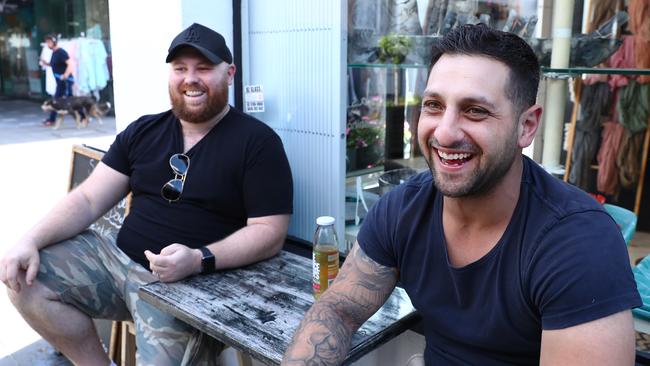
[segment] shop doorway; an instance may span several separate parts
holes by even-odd
[[[103,100],[113,102],[110,63],[111,48],[108,9],[108,0],[0,0],[0,99],[32,99],[41,100],[49,98],[46,72],[39,65],[39,59],[43,50],[43,37],[47,34],[56,34],[71,47],[66,50],[76,62],[77,72],[83,73],[74,94],[83,95],[92,94]],[[99,56],[105,64],[96,70],[91,70],[93,74],[105,68],[108,77],[98,83],[94,81],[87,82],[87,77],[80,68],[89,66],[83,56],[75,54],[77,40],[92,40],[92,43],[101,43],[101,49],[105,51],[105,55]]]

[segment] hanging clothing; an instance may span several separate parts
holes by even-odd
[[[449,0],[429,0],[426,10],[424,23],[423,27],[423,31],[425,35],[439,35],[440,30],[444,22],[444,18],[446,14]]]
[[[628,85],[620,89],[618,97],[617,110],[619,121],[627,130],[621,142],[621,145],[617,157],[617,165],[619,168],[619,177],[621,185],[627,189],[634,188],[639,179],[640,171],[640,154],[645,136],[644,132],[647,128],[650,117],[650,84],[640,84],[633,80],[631,80]]]
[[[635,37],[630,35],[622,36],[622,44],[606,61],[596,67],[624,69],[632,69],[636,68],[636,51]],[[636,75],[599,74],[598,74],[588,74],[584,81],[585,84],[590,85],[604,81],[608,81],[612,90],[622,86],[627,85],[629,79],[637,79]]]
[[[80,38],[77,42],[79,63],[78,72],[78,77],[77,82],[79,86],[79,93],[85,95],[105,88],[109,79],[109,72],[106,60],[107,58],[107,53],[103,43],[99,40],[93,39]]]
[[[392,32],[399,34],[408,34],[421,35],[423,34],[419,19],[418,13],[417,0],[390,0],[388,5],[389,26]]]
[[[628,10],[630,17],[629,23],[630,29],[634,34],[635,39],[636,57],[636,68],[643,69],[650,69],[650,1],[646,0],[630,0]],[[650,75],[644,75],[638,77],[638,82],[643,83],[650,83]]]
[[[589,22],[589,31],[593,31],[612,17],[613,17],[616,11],[624,9],[622,0],[593,0],[591,3],[591,8],[590,10],[591,18]]]
[[[592,85],[584,85],[582,89],[582,94],[580,103],[581,107],[581,117],[576,121],[576,125],[574,137],[574,144],[572,152],[572,163],[568,181],[586,191],[589,191],[590,173],[590,166],[596,156],[600,135],[602,123],[608,118],[611,95],[610,89],[607,83],[602,82]]]
[[[618,107],[617,109],[619,122],[625,126],[632,134],[646,130],[650,116],[650,84],[640,84],[631,79],[628,85],[621,88],[618,94]]]
[[[630,29],[635,35],[646,41],[650,41],[650,2],[647,0],[630,0],[628,8],[628,12],[630,17],[629,21]]]
[[[45,70],[46,75],[45,76],[45,87],[46,93],[52,96],[55,94],[57,85],[54,76],[51,66],[46,65],[41,63],[41,67]],[[45,44],[42,48],[40,55],[40,59],[45,60],[50,60],[52,55],[52,50],[48,47]]]
[[[626,189],[633,189],[637,184],[640,174],[641,156],[641,152],[644,141],[645,135],[643,131],[632,134],[627,130],[622,138],[621,144],[618,152],[616,161],[619,169],[619,178],[621,186]]]
[[[622,137],[626,131],[623,125],[619,123],[608,121],[603,124],[602,137],[602,142],[597,157],[599,167],[597,175],[597,187],[598,191],[606,195],[617,195],[619,191],[619,173],[616,161],[618,152],[621,142]]]
[[[632,35],[627,35],[622,37],[623,42],[620,48],[611,56],[607,62],[609,67],[619,69],[632,69],[636,68],[635,49],[635,39]],[[612,74],[609,78],[610,87],[613,89],[627,85],[629,79],[635,79],[637,75],[622,75]]]

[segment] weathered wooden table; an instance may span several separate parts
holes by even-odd
[[[140,294],[144,300],[169,313],[211,336],[269,365],[279,365],[296,328],[313,301],[311,286],[311,260],[282,250],[279,255],[271,259],[238,269],[220,272],[209,275],[192,277],[175,283],[151,283],[140,288]],[[386,303],[354,334],[350,351],[344,363],[349,364],[412,326],[418,319],[410,300],[403,289],[396,288]]]

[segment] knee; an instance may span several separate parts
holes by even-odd
[[[19,300],[20,293],[15,291],[8,287],[7,288],[7,295],[11,303],[15,306],[16,306],[16,304]]]
[[[36,311],[41,308],[44,301],[51,299],[54,294],[48,289],[36,281],[30,286],[28,286],[21,280],[21,288],[19,292],[8,288],[7,291],[8,297],[11,302],[21,313],[28,312],[32,309]]]
[[[12,289],[7,288],[7,294],[10,301],[16,309],[18,309],[22,313],[25,307],[25,305],[30,303],[29,296],[28,292],[30,292],[27,288],[22,287],[20,291],[16,291]]]

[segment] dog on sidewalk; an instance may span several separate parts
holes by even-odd
[[[102,118],[110,109],[112,105],[108,102],[98,102],[93,97],[87,96],[72,96],[68,97],[64,97],[51,99],[44,102],[41,107],[43,111],[47,112],[54,111],[58,114],[54,125],[54,129],[58,129],[61,125],[66,115],[71,115],[75,120],[77,128],[85,128],[88,124],[91,116],[97,119],[99,124],[103,124]]]

